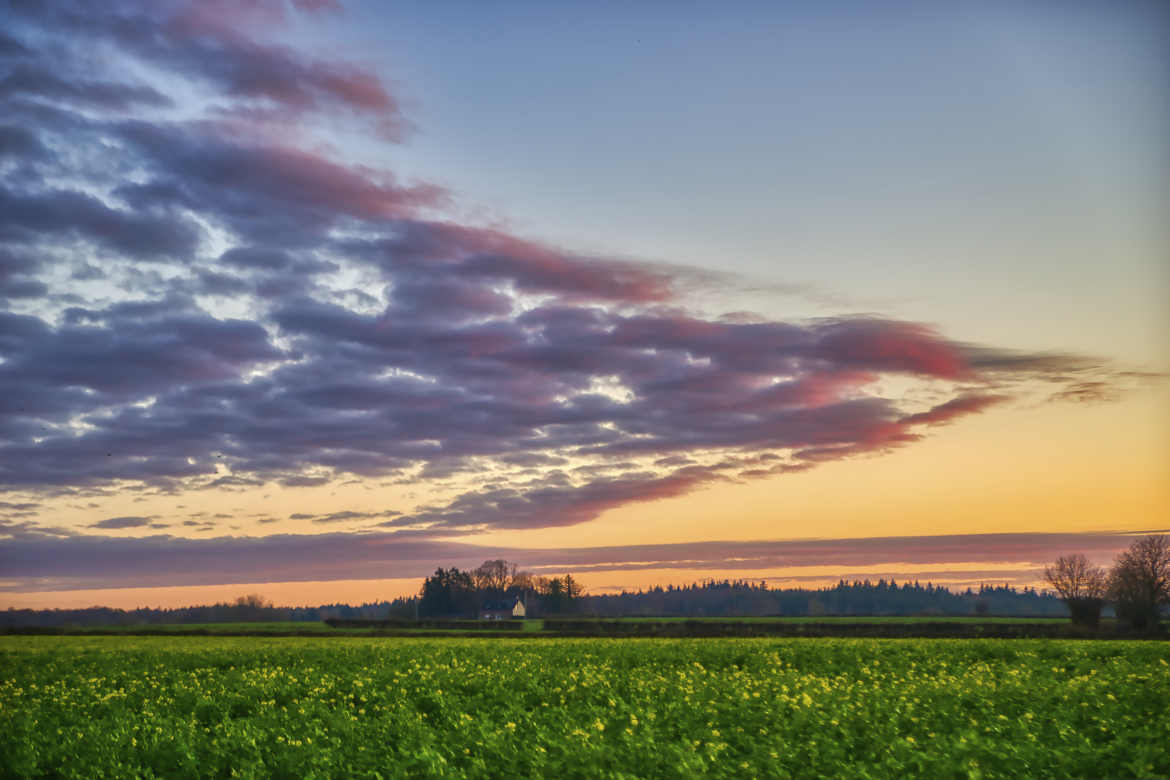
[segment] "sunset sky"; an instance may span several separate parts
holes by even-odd
[[[179,606],[259,593],[281,604],[361,603],[411,593],[437,565],[467,567],[501,556],[539,574],[571,572],[593,592],[725,577],[810,585],[864,577],[1038,585],[1044,562],[1077,551],[1105,564],[1137,534],[1170,526],[1170,4],[1139,2],[468,3],[0,0],[0,607]]]

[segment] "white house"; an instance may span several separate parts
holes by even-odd
[[[526,615],[526,607],[521,598],[517,597],[513,600],[493,601],[485,602],[480,609],[480,620],[496,620],[523,619]]]

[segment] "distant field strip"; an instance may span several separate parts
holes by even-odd
[[[0,637],[0,776],[152,776],[415,777],[420,776],[671,777],[1143,777],[1170,775],[1170,644],[1164,642],[811,639],[499,639],[140,637],[9,637]]]
[[[23,627],[18,625],[0,626],[0,634],[91,635],[292,636],[381,636],[501,638],[505,636],[594,637],[773,637],[914,638],[999,638],[1106,639],[1169,638],[1165,635],[1140,635],[1120,630],[1113,619],[1105,619],[1099,628],[1091,630],[1072,625],[1067,618],[1021,617],[944,617],[846,616],[838,617],[765,617],[717,618],[633,617],[627,618],[562,618],[494,621],[425,619],[420,621],[343,619],[324,621],[244,622]]]

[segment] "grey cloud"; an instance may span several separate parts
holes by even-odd
[[[373,512],[339,511],[314,518],[312,522],[316,524],[329,524],[359,520],[377,518],[385,516],[383,513]]]
[[[912,572],[924,564],[1025,563],[1040,566],[1061,554],[1081,553],[1102,564],[1129,545],[1133,536],[1119,533],[987,534],[793,541],[723,541],[563,549],[522,549],[442,541],[441,534],[393,533],[290,535],[196,539],[162,536],[123,538],[92,536],[54,537],[41,533],[0,541],[0,567],[7,575],[3,590],[137,587],[427,576],[436,565],[472,568],[486,559],[505,558],[537,571],[612,571],[674,568],[724,570],[772,569],[808,566],[834,567],[844,572],[855,566],[890,565]]]
[[[0,56],[9,57],[14,59],[18,59],[32,54],[31,50],[17,39],[0,32]]]
[[[23,160],[42,159],[49,155],[48,149],[42,144],[37,135],[28,128],[12,125],[0,125],[0,157],[11,157]]]
[[[119,529],[148,526],[152,521],[152,517],[134,516],[120,516],[118,517],[113,517],[90,524],[90,528],[109,529]]]
[[[236,100],[236,111],[261,116],[268,112],[273,121],[292,121],[304,113],[344,110],[367,120],[384,138],[398,138],[408,127],[394,99],[375,74],[344,62],[314,60],[291,48],[263,43],[248,34],[249,28],[264,29],[283,23],[283,4],[263,3],[233,4],[167,2],[138,3],[115,0],[97,5],[60,0],[13,4],[14,20],[56,36],[67,52],[69,43],[81,38],[92,46],[101,42],[136,56],[153,66],[212,86],[224,96]],[[6,37],[0,53],[21,56],[32,53],[21,41]],[[70,94],[73,83],[59,88],[61,98],[86,99],[87,93]],[[293,4],[300,10],[312,10],[329,4],[304,0]],[[112,97],[119,97],[124,87],[113,86]]]
[[[36,509],[43,505],[37,502],[18,502],[0,501],[0,511],[27,511]]]
[[[94,265],[86,264],[75,269],[71,274],[71,278],[84,281],[102,279],[107,277],[107,274],[100,268]]]
[[[332,478],[326,477],[298,475],[284,477],[279,482],[286,487],[314,487],[326,484],[330,482]]]
[[[73,191],[57,190],[33,194],[18,193],[0,187],[0,236],[11,241],[25,242],[39,238],[58,240],[62,235],[80,238],[140,260],[160,260],[166,258],[185,258],[194,253],[201,239],[198,227],[182,218],[151,215],[112,208],[91,195]]]
[[[60,77],[47,68],[28,66],[14,68],[5,78],[0,79],[0,98],[16,95],[28,95],[66,100],[73,103],[114,110],[125,110],[137,104],[158,107],[166,107],[172,104],[169,98],[149,86],[79,79],[68,80]]]
[[[562,476],[561,480],[542,477],[539,486],[523,488],[504,487],[467,492],[445,505],[429,507],[381,524],[390,527],[420,524],[436,527],[534,528],[573,525],[592,520],[608,509],[627,504],[683,495],[706,484],[727,479],[716,472],[698,467],[686,467],[665,476],[643,473],[626,475],[575,485]]]
[[[48,286],[43,282],[36,280],[18,279],[0,280],[0,297],[13,299],[30,298],[42,298],[48,293]]]
[[[442,192],[433,186],[398,186],[387,171],[376,180],[360,171],[299,149],[238,142],[197,126],[167,125],[135,121],[119,124],[117,133],[130,150],[158,173],[152,182],[119,187],[118,195],[136,208],[167,206],[198,210],[231,227],[240,236],[278,248],[319,243],[328,229],[347,218],[380,220],[410,215],[420,207],[433,205],[442,200]]]

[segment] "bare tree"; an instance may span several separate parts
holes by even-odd
[[[1107,589],[1108,578],[1104,569],[1094,565],[1082,554],[1061,556],[1051,565],[1046,567],[1044,573],[1045,578],[1065,602],[1069,609],[1072,622],[1081,625],[1094,626],[1098,624]]]
[[[1110,597],[1115,601],[1118,617],[1136,629],[1148,629],[1156,627],[1160,620],[1162,607],[1170,603],[1170,537],[1163,535],[1141,537],[1133,543],[1128,550],[1119,555],[1109,575],[1108,587]]]
[[[1058,593],[1062,599],[1103,598],[1106,590],[1106,574],[1103,568],[1093,565],[1083,554],[1061,556],[1051,565],[1046,567],[1044,573],[1045,579]]]
[[[517,565],[501,559],[486,561],[472,573],[476,588],[482,591],[497,591],[501,593],[507,590],[516,574],[518,569]]]
[[[512,577],[510,588],[524,592],[535,590],[537,586],[537,579],[531,572],[525,571],[517,571]]]

